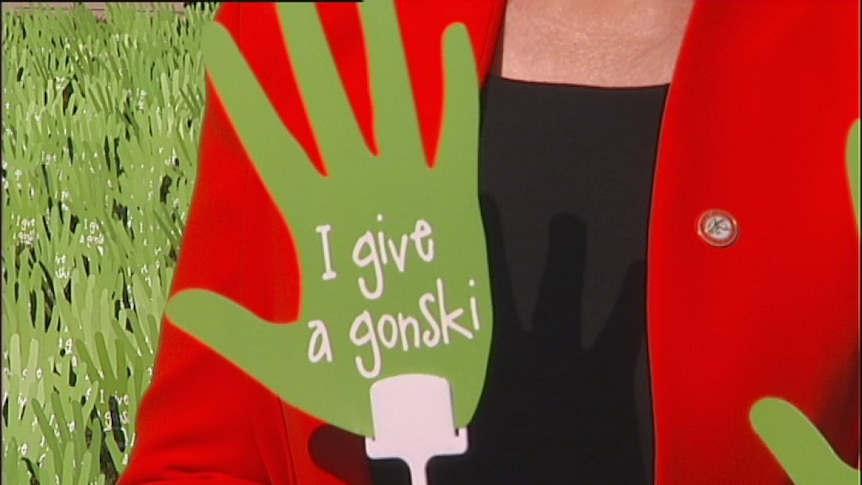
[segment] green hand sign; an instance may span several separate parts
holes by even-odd
[[[298,323],[278,326],[261,319],[237,303],[205,289],[182,291],[169,300],[166,311],[174,323],[221,353],[293,405],[333,425],[369,437],[374,436],[369,390],[374,381],[411,372],[447,378],[452,390],[456,426],[466,426],[472,418],[481,393],[490,345],[492,314],[485,242],[478,200],[478,80],[470,41],[464,25],[450,25],[445,34],[445,107],[438,161],[432,169],[426,163],[393,1],[376,0],[359,4],[368,48],[379,155],[367,150],[342,85],[313,3],[278,3],[278,8],[299,85],[327,166],[328,176],[321,176],[280,120],[228,32],[216,23],[204,30],[203,47],[207,70],[251,159],[293,233],[301,268],[301,306]]]
[[[759,400],[751,409],[750,418],[752,426],[796,485],[851,485],[860,483],[860,471],[842,462],[825,439],[810,420],[797,408],[785,400],[770,397]],[[860,123],[857,118],[849,131],[846,150],[846,164],[855,214],[857,230],[859,229],[859,207]]]
[[[857,231],[860,226],[860,122],[858,118],[851,128],[848,137],[846,154],[847,164],[847,172],[850,184],[856,219]]]
[[[796,485],[850,485],[859,484],[860,472],[846,464],[840,459],[814,425],[800,410],[786,401],[776,398],[763,398],[754,405],[750,413],[750,419],[752,426]]]

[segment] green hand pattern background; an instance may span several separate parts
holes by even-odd
[[[367,44],[379,155],[370,152],[355,121],[313,3],[278,3],[287,48],[327,167],[327,176],[322,176],[284,126],[226,29],[215,23],[204,31],[203,46],[207,70],[245,148],[291,230],[300,260],[302,296],[298,322],[275,326],[235,302],[203,288],[179,292],[167,304],[167,313],[173,322],[225,356],[291,404],[331,424],[368,437],[374,436],[368,389],[378,379],[408,373],[433,374],[450,380],[457,427],[467,426],[475,411],[483,384],[490,343],[492,314],[485,242],[478,197],[478,79],[469,36],[463,24],[451,25],[444,34],[445,107],[437,164],[429,169],[425,156],[393,1],[378,0],[359,4]]]

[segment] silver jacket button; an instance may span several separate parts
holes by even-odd
[[[728,212],[721,210],[716,209],[707,211],[700,216],[698,223],[698,233],[702,239],[711,245],[717,247],[726,247],[737,241],[739,232],[737,223],[734,217]]]

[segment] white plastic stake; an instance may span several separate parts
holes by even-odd
[[[384,379],[373,384],[370,390],[372,413],[375,434],[374,438],[366,438],[366,454],[373,459],[399,458],[409,466],[412,485],[427,485],[426,466],[431,457],[463,454],[468,448],[466,429],[455,429],[452,394],[448,381],[442,377],[422,374],[405,374]]]

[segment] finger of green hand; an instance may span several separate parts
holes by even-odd
[[[297,206],[291,203],[297,188],[313,190],[321,177],[309,160],[300,146],[285,127],[227,30],[220,24],[213,22],[203,28],[202,48],[206,67],[229,116],[250,158],[281,209]],[[284,190],[287,185],[295,190]]]
[[[847,161],[847,169],[851,190],[856,220],[857,230],[860,226],[860,121],[858,118],[851,128],[848,139],[846,155]]]
[[[371,86],[374,103],[375,132],[380,151],[396,163],[415,163],[420,159],[424,160],[418,121],[409,73],[401,39],[397,14],[393,0],[376,0],[368,2],[363,2],[360,6],[369,59]]]
[[[284,36],[305,107],[308,111],[318,143],[323,153],[328,173],[332,174],[341,171],[333,165],[342,161],[346,170],[357,167],[355,157],[350,155],[366,148],[348,100],[314,3],[278,3]]]
[[[821,484],[850,485],[859,483],[859,472],[846,464],[839,458],[826,440],[809,419],[798,409],[786,401],[775,398],[763,398],[754,405],[750,413],[750,420],[754,429],[764,442],[796,485],[816,485]]]
[[[445,82],[443,124],[440,148],[437,159],[441,161],[435,169],[448,179],[447,184],[464,184],[465,190],[475,191],[478,186],[478,126],[479,114],[478,77],[471,43],[467,29],[462,23],[449,26],[445,34]]]

